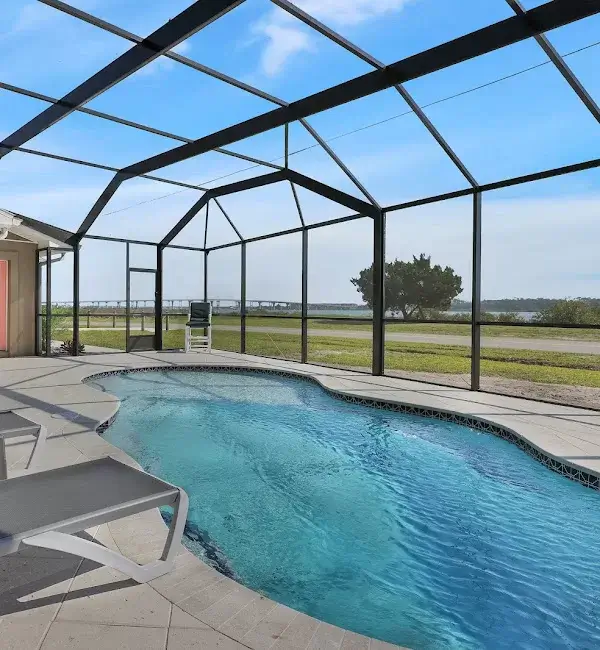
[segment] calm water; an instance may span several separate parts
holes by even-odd
[[[419,650],[489,648],[540,650],[600,648],[600,610],[599,595],[600,495],[549,471],[508,442],[457,425],[351,405],[330,398],[319,387],[299,381],[251,374],[167,372],[112,376],[98,382],[123,400],[116,422],[104,435],[131,455],[147,470],[185,488],[190,496],[190,521],[219,548],[240,581],[283,603],[334,624]],[[202,545],[191,544],[200,556]]]

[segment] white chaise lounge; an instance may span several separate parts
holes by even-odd
[[[180,547],[188,510],[188,497],[182,489],[106,456],[100,459],[5,480],[0,482],[0,556],[17,552],[22,545],[40,547],[70,553],[116,569],[140,583],[144,583],[170,571]],[[151,563],[141,566],[118,553],[95,543],[72,535],[91,527],[154,508],[159,506],[170,506],[174,508],[174,514],[161,558]]]

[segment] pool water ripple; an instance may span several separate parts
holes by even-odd
[[[419,650],[487,648],[537,650],[600,648],[599,552],[600,538],[600,494],[552,472],[507,441],[456,424],[354,405],[333,399],[317,386],[304,381],[264,375],[159,371],[101,378],[94,381],[123,400],[116,421],[103,435],[137,460],[147,470],[185,488],[190,496],[190,526],[206,535],[214,554],[246,585],[303,612],[345,628]],[[186,542],[200,557],[206,554],[201,541]]]

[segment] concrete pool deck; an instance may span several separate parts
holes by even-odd
[[[185,550],[179,555],[174,572],[141,586],[118,573],[67,554],[30,548],[15,555],[0,558],[0,647],[4,650],[71,650],[154,649],[291,650],[381,650],[397,647],[328,625],[274,602],[225,577]],[[329,390],[344,394],[347,399],[384,401],[412,406],[424,413],[442,412],[481,421],[506,430],[558,466],[583,470],[575,478],[588,482],[600,476],[600,412],[492,395],[386,377],[376,377],[340,370],[213,350],[213,355],[173,352],[93,355],[76,358],[17,358],[0,360],[0,410],[15,409],[22,415],[47,426],[49,436],[40,469],[58,467],[108,455],[133,464],[130,457],[98,436],[96,428],[111,418],[118,408],[118,399],[82,382],[89,375],[114,371],[194,365],[260,369],[311,376]],[[97,542],[116,549],[140,563],[156,558],[164,543],[166,528],[157,510],[86,531]],[[33,442],[16,439],[7,444],[9,478],[23,473]]]

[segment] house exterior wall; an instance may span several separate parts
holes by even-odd
[[[0,356],[27,356],[35,354],[35,292],[37,253],[37,247],[29,243],[23,243],[12,241],[0,240],[0,259],[7,260],[9,265],[8,298],[8,352],[0,352]]]

